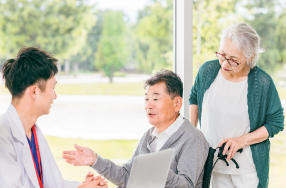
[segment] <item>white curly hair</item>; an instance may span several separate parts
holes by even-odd
[[[222,30],[221,40],[220,41],[220,46],[221,44],[222,46],[225,41],[225,40],[229,39],[237,46],[239,50],[243,52],[244,55],[247,59],[247,63],[250,68],[254,68],[259,58],[259,54],[265,52],[263,51],[265,50],[260,47],[260,37],[257,33],[251,26],[244,22],[240,22],[240,23],[233,24],[229,27]],[[254,55],[253,59],[250,61],[248,60]]]

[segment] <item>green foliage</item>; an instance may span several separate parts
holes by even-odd
[[[194,1],[193,20],[193,45],[194,43],[193,52],[194,55],[193,62],[197,70],[201,64],[208,60],[215,59],[216,57],[214,53],[219,48],[220,34],[221,30],[229,26],[233,22],[244,21],[251,25],[257,32],[260,36],[261,40],[261,47],[265,49],[265,53],[261,54],[261,56],[258,65],[267,72],[271,74],[280,68],[286,61],[286,47],[285,43],[286,39],[286,12],[278,2],[279,1],[259,0],[236,1],[234,0],[220,0],[216,1],[206,0],[203,1],[202,19],[203,21],[201,35],[201,53],[197,55],[196,53],[197,43],[197,30],[199,10],[199,2],[202,0]],[[243,10],[244,14],[238,14]],[[282,10],[277,11],[277,7]]]
[[[119,11],[101,11],[90,5],[90,0],[43,0],[39,1],[15,0],[0,0],[0,60],[2,65],[4,60],[15,56],[19,49],[23,46],[34,46],[52,53],[61,60],[65,59],[72,63],[80,63],[85,70],[100,70],[112,80],[114,72],[126,66],[134,67],[141,72],[151,73],[163,68],[172,69],[173,57],[173,0],[151,0],[138,14],[138,19],[136,23],[128,23],[124,21],[124,14]],[[203,62],[216,58],[215,53],[219,47],[221,29],[228,27],[231,22],[244,21],[250,24],[257,31],[261,38],[261,45],[266,51],[261,56],[258,65],[270,74],[275,73],[286,61],[286,8],[281,5],[282,1],[256,0],[217,0],[193,0],[193,64],[196,71]],[[199,6],[201,1],[203,2],[201,10]],[[203,25],[199,28],[199,20]]]
[[[201,44],[200,55],[196,55],[197,43],[197,36],[199,9],[199,0],[194,2],[193,9],[193,60],[194,68],[198,70],[201,64],[212,59],[216,59],[215,52],[219,49],[220,35],[222,29],[226,27],[232,22],[242,20],[242,19],[239,15],[235,14],[235,6],[237,1],[231,0],[219,0],[215,1],[211,0],[204,0],[203,3],[202,15]]]
[[[173,55],[172,57],[173,45],[173,0],[167,0],[165,1],[155,1],[155,3],[150,6],[146,6],[143,10],[139,12],[139,19],[134,32],[136,43],[136,52],[137,68],[144,72],[150,73],[155,70],[157,71],[163,68],[172,69]],[[164,6],[163,7],[163,2],[168,5]]]
[[[117,77],[126,77],[126,73],[122,72],[114,72],[114,76]]]
[[[280,68],[283,62],[286,62],[283,58],[283,52],[285,49],[285,41],[280,41],[285,39],[285,33],[282,31],[285,30],[285,18],[283,21],[283,17],[285,14],[285,10],[283,15],[278,15],[275,7],[277,2],[276,1],[260,0],[255,1],[249,1],[245,6],[249,13],[252,17],[252,19],[244,19],[256,30],[259,35],[261,39],[261,47],[266,50],[262,55],[257,65],[269,73],[273,73],[279,68]]]
[[[143,96],[145,92],[144,87],[143,88],[144,84],[143,82],[140,82],[136,83],[101,83],[79,84],[57,84],[55,90],[58,96],[59,95],[136,95],[140,96],[139,95]],[[3,94],[10,94],[9,89],[5,88],[4,84],[0,84],[0,95]],[[117,76],[125,76],[121,73],[119,74],[120,73],[115,72],[116,77]],[[286,97],[286,91],[285,93],[285,99]]]
[[[23,46],[34,46],[54,54],[59,58],[67,58],[78,53],[85,43],[89,31],[95,23],[95,18],[91,6],[86,5],[86,0],[54,0],[52,1],[48,0],[34,1],[17,0],[13,1],[0,1],[0,12],[4,14],[0,14],[0,58],[10,58],[15,56],[19,49]]]
[[[71,58],[71,62],[74,63],[76,62],[82,64],[80,65],[86,69],[84,70],[94,70],[95,68],[94,64],[95,60],[95,56],[94,53],[97,52],[98,45],[101,33],[102,32],[103,18],[104,11],[98,10],[96,10],[94,14],[96,17],[96,25],[92,27],[92,28],[88,34],[87,39],[85,44],[78,54],[77,54]]]
[[[98,50],[96,54],[95,66],[99,69],[103,70],[106,76],[110,77],[110,82],[112,82],[114,72],[122,68],[126,65],[129,54],[129,50],[127,45],[126,32],[126,24],[123,19],[125,15],[120,11],[108,11],[104,13],[104,17],[103,22],[102,31],[98,45]]]
[[[279,21],[277,27],[277,32],[275,33],[279,34],[277,36],[277,47],[279,50],[279,56],[280,64],[285,64],[286,62],[286,29],[286,8],[283,8],[282,10],[282,14],[279,15]]]

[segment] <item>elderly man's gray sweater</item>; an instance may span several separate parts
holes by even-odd
[[[172,188],[202,188],[203,173],[204,165],[208,155],[209,145],[201,131],[194,127],[189,121],[185,119],[185,120],[178,130],[174,133],[170,137],[160,150],[164,150],[170,148],[175,148],[175,154],[172,160],[165,187]],[[137,156],[154,152],[151,148],[150,145],[155,138],[151,133],[154,129],[154,127],[146,132],[141,139],[139,144],[131,159],[126,163],[121,166],[116,165],[111,161],[107,159],[104,159],[98,155],[97,161],[92,167],[101,175],[113,183],[117,185],[122,187],[126,187],[131,170],[134,158]],[[152,170],[152,166],[150,166],[150,171]]]

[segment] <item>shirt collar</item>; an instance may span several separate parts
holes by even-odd
[[[152,136],[157,137],[160,135],[158,134],[163,134],[161,133],[167,134],[168,138],[169,137],[178,130],[184,121],[184,119],[180,114],[179,116],[172,125],[171,125],[164,131],[160,133],[159,132],[157,128],[155,127],[153,131],[152,132]]]

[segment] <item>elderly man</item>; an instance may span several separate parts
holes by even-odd
[[[191,124],[188,120],[183,118],[179,112],[182,105],[182,101],[183,85],[181,80],[176,74],[171,71],[166,70],[162,70],[153,77],[146,81],[145,86],[146,91],[145,96],[145,107],[146,115],[150,124],[154,126],[145,133],[141,139],[139,144],[131,159],[126,163],[121,166],[116,165],[111,160],[104,159],[92,150],[86,147],[75,145],[76,151],[63,151],[63,157],[67,163],[77,166],[90,166],[107,179],[119,186],[126,188],[134,158],[139,155],[151,153],[170,148],[175,148],[175,156],[172,160],[165,187],[174,188],[184,187],[197,188],[202,187],[203,171],[204,166],[208,153],[209,146],[202,133]],[[150,171],[153,169],[150,165]]]

